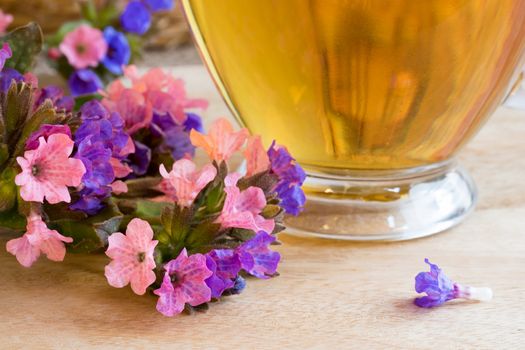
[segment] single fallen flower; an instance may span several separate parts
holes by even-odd
[[[481,301],[488,301],[492,299],[493,293],[491,289],[486,287],[479,288],[461,285],[450,280],[437,265],[433,264],[427,259],[424,260],[430,267],[430,272],[420,272],[415,278],[415,290],[419,293],[426,293],[426,296],[416,298],[414,302],[417,306],[425,308],[430,308],[441,305],[447,301],[460,298],[465,299]]]

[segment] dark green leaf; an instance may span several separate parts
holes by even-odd
[[[31,116],[26,122],[23,127],[19,138],[13,151],[13,157],[20,156],[23,152],[25,148],[25,144],[27,139],[31,134],[39,129],[42,124],[58,124],[66,119],[66,115],[62,112],[57,112],[53,106],[52,102],[49,100],[45,100]]]
[[[201,252],[206,252],[206,249],[202,249],[209,245],[216,237],[220,229],[220,224],[216,223],[212,221],[204,221],[191,230],[186,239],[185,244],[190,253]]]
[[[11,168],[7,168],[0,176],[0,212],[9,211],[14,208],[16,202],[17,196],[17,187],[14,182],[14,178],[17,173]]]
[[[4,163],[9,159],[9,154],[8,145],[3,143],[0,143],[0,169],[3,168]]]
[[[11,58],[6,63],[5,67],[13,68],[23,74],[31,70],[33,64],[37,55],[38,55],[42,48],[43,37],[41,29],[39,25],[33,22],[17,28],[0,39],[0,43],[8,42],[13,54]]]
[[[32,104],[32,93],[31,88],[28,84],[22,83],[17,83],[13,81],[8,90],[5,102],[3,106],[3,115],[5,124],[6,134],[8,138],[8,144],[12,146],[17,141],[20,134],[20,130],[28,117],[29,112]]]
[[[22,230],[24,229],[26,225],[26,221],[25,216],[20,215],[16,210],[10,210],[12,211],[0,212],[0,227],[10,228],[11,229],[18,230]]]

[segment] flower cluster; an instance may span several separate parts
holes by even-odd
[[[199,306],[227,295],[238,294],[246,287],[245,275],[265,279],[275,275],[281,255],[269,247],[276,242],[275,234],[282,229],[281,221],[284,210],[277,189],[283,182],[281,170],[292,167],[296,168],[295,172],[302,174],[302,169],[294,163],[292,156],[282,157],[289,163],[277,162],[276,170],[272,169],[269,153],[282,149],[272,145],[269,151],[259,152],[262,142],[246,142],[250,136],[246,129],[235,131],[227,119],[219,119],[212,124],[208,135],[195,130],[190,131],[190,139],[194,146],[202,148],[209,156],[212,161],[199,169],[193,161],[183,158],[174,162],[170,171],[162,164],[159,170],[163,179],[158,188],[165,194],[160,227],[155,231],[145,220],[133,219],[128,226],[125,234],[117,233],[109,237],[109,246],[106,253],[112,260],[106,268],[106,276],[110,285],[121,288],[129,283],[136,294],[143,294],[150,287],[158,297],[157,310],[167,316],[173,316],[188,308]],[[246,143],[244,154],[249,156],[247,160],[249,171],[245,175],[235,172],[228,173],[228,162],[234,153],[241,150]]]
[[[112,191],[123,192],[127,191],[126,185],[121,181],[114,182],[116,178],[124,178],[133,171],[123,161],[128,155],[134,152],[134,146],[130,136],[124,130],[124,122],[118,113],[108,111],[99,101],[93,100],[83,105],[80,111],[81,124],[75,134],[75,143],[77,147],[75,158],[80,159],[87,170],[82,179],[82,188],[79,192],[79,199],[71,205],[71,209],[83,211],[88,214],[95,214],[103,208],[102,202],[110,196]]]
[[[136,151],[129,159],[129,164],[133,168],[135,176],[154,175],[158,174],[159,165],[163,163],[172,164],[174,160],[193,157],[195,147],[191,144],[189,135],[191,130],[202,130],[201,118],[190,110],[197,109],[205,109],[208,101],[201,99],[191,99],[187,97],[183,81],[178,79],[158,68],[152,69],[140,76],[134,66],[125,67],[125,78],[116,80],[110,84],[103,94],[104,98],[102,102],[110,111],[119,113],[123,117],[126,131],[133,135]]]
[[[277,243],[276,234],[285,228],[282,221],[285,212],[297,215],[304,203],[304,195],[300,187],[304,179],[304,173],[284,147],[273,144],[265,151],[260,137],[250,136],[246,128],[236,131],[226,119],[217,119],[206,134],[196,110],[207,108],[207,101],[188,98],[182,81],[156,68],[140,76],[133,66],[124,67],[125,79],[113,81],[102,94],[102,100],[87,98],[82,104],[53,86],[39,88],[36,77],[21,68],[28,66],[12,64],[8,71],[1,66],[12,56],[17,63],[22,52],[5,45],[0,51],[0,83],[5,84],[0,91],[0,224],[20,231],[21,235],[7,242],[6,249],[25,267],[32,266],[43,253],[51,261],[63,261],[67,250],[89,252],[105,250],[110,260],[104,271],[109,285],[119,288],[129,285],[136,294],[145,294],[148,289],[158,297],[157,310],[167,316],[172,316],[243,291],[248,276],[265,279],[275,276],[281,256],[270,247]],[[90,66],[102,56],[99,50],[85,47],[90,54],[73,60],[83,66]],[[228,171],[234,153],[245,156],[246,172]],[[150,10],[168,7],[169,1],[131,1],[130,6],[147,5]],[[209,155],[209,163],[198,166],[192,159],[197,147]],[[76,27],[87,36],[93,28]],[[35,28],[25,28],[24,37]],[[87,41],[100,40],[97,35]]]
[[[53,67],[66,78],[73,96],[79,96],[93,94],[103,87],[103,82],[112,80],[116,76],[122,75],[124,66],[130,63],[140,44],[140,36],[146,33],[151,24],[151,13],[173,9],[173,0],[130,0],[121,14],[115,13],[112,2],[107,2],[102,8],[95,8],[91,1],[81,2],[82,12],[85,16],[82,21],[65,23],[54,36],[48,39],[48,46],[47,55]]]

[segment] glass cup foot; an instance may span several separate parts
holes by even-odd
[[[398,172],[360,172],[342,176],[310,174],[305,183],[307,201],[304,212],[297,217],[290,216],[286,218],[287,233],[304,236],[357,241],[384,241],[407,240],[426,236],[441,232],[458,224],[473,210],[477,200],[477,190],[471,177],[463,168],[451,163],[438,165]]]

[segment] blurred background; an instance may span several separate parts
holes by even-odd
[[[160,12],[153,15],[152,27],[145,36],[145,54],[137,64],[148,67],[155,66],[169,66],[187,64],[200,63],[199,56],[192,43],[189,29],[184,18],[181,6],[176,2],[173,10]],[[12,14],[14,19],[9,28],[10,29],[26,24],[31,21],[37,22],[42,28],[45,36],[56,32],[63,23],[81,18],[80,4],[83,0],[0,0],[0,8],[6,13]],[[51,70],[46,65],[45,60],[39,60],[39,64],[35,71],[40,75],[51,74]],[[128,1],[124,0],[117,0],[117,5],[122,11]],[[98,6],[102,6],[106,0],[94,0]]]

